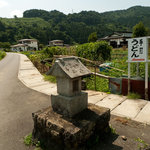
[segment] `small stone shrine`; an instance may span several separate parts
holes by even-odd
[[[68,58],[62,58],[57,60],[51,69],[49,73],[50,74],[53,76],[55,76],[57,80],[57,95],[51,95],[51,103],[53,110],[65,116],[71,117],[76,114],[87,108],[88,100],[88,96],[86,92],[81,92],[81,77],[84,76],[91,74],[90,70],[89,70],[75,57],[70,57]]]
[[[56,60],[54,64],[48,73],[56,77],[57,81],[57,95],[51,95],[51,107],[44,109],[32,114],[34,122],[33,136],[34,140],[38,140],[49,150],[68,150],[79,149],[84,146],[84,145],[91,136],[102,136],[105,132],[109,130],[110,110],[106,108],[101,107],[91,104],[88,105],[88,94],[81,91],[81,77],[86,76],[92,74],[76,57],[68,57],[62,58]]]

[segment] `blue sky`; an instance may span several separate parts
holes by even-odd
[[[126,9],[133,6],[138,5],[146,6],[150,6],[150,0],[23,0],[25,1],[19,0],[0,0],[0,17],[5,17],[10,18],[16,15],[19,17],[21,17],[23,12],[26,10],[31,9],[42,9],[50,11],[55,9],[62,12],[66,14],[71,13],[77,13],[83,10],[93,10],[98,12],[102,12],[114,10]]]

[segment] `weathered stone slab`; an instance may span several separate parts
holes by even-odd
[[[51,84],[50,86],[48,83],[44,85],[39,85],[31,88],[38,91],[41,91],[45,89],[50,89],[51,88]]]
[[[66,118],[63,116],[59,114],[54,112],[51,107],[45,109],[35,113],[33,113],[34,126],[33,135],[34,140],[38,140],[47,148],[53,147],[51,148],[54,150],[72,150],[76,149],[77,150],[81,149],[85,146],[85,142],[93,135],[98,136],[102,136],[109,130],[110,110],[105,108],[96,106],[97,105],[90,104],[87,109],[84,110],[72,118]]]
[[[93,95],[88,97],[88,103],[96,104],[98,102],[104,99],[108,94],[101,92],[100,91],[98,95],[98,92],[97,95]]]
[[[44,89],[39,92],[41,92],[49,95],[53,94],[57,94],[57,87],[55,85],[55,87],[48,89]]]
[[[112,114],[121,116],[131,118],[131,119],[135,118],[140,111],[147,103],[147,101],[138,99],[137,100],[131,99],[126,99],[124,102],[112,111],[111,112]]]
[[[32,75],[30,76],[35,75],[39,75],[40,73],[36,70],[31,70],[25,71],[27,70],[22,70],[19,72],[20,76],[27,76]]]
[[[20,74],[18,74],[18,77],[22,79],[22,80],[26,79],[25,80],[31,79],[29,80],[43,80],[43,76],[39,74],[30,76],[29,74],[29,76],[25,76],[24,78],[24,76],[20,76]]]
[[[23,60],[25,61],[21,61],[20,63],[22,66],[27,65],[32,65],[32,62],[28,60]]]
[[[39,78],[35,79],[34,78],[32,79],[24,78],[24,83],[30,86],[31,84],[32,86],[35,85],[44,84],[45,82],[46,85],[46,83],[43,79]],[[43,83],[43,82],[44,82],[44,83]]]
[[[81,111],[87,108],[88,103],[87,101],[88,97],[87,93],[83,92],[79,94],[79,95],[71,97],[68,97],[60,95],[56,94],[58,95],[51,95],[51,102],[53,110],[56,111],[56,112],[68,117],[71,117]]]
[[[103,100],[98,102],[97,104],[96,102],[96,105],[108,108],[111,110],[112,110],[118,106],[120,104],[126,99],[126,97],[112,94],[109,95],[103,99]]]
[[[146,123],[150,125],[150,102],[148,102],[145,106],[136,117],[134,120],[141,122]]]
[[[89,90],[85,91],[88,92],[88,96],[92,96],[100,94],[98,93],[100,92]]]

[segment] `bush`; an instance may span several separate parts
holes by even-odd
[[[0,42],[0,48],[3,48],[10,49],[10,43],[8,42]]]
[[[6,52],[12,52],[12,50],[7,48],[6,50],[6,48],[2,49]]]
[[[96,77],[96,91],[105,92],[110,92],[108,84],[109,84],[109,83],[108,79],[100,78],[101,77]],[[95,78],[93,74],[90,78],[84,78],[85,82],[86,80],[87,85],[87,89],[90,90],[95,90]]]
[[[4,58],[6,55],[7,54],[3,51],[0,51],[0,60]]]
[[[56,77],[49,75],[44,75],[44,80],[47,81],[51,82],[52,83],[56,83]]]
[[[109,46],[107,42],[103,41],[99,41],[101,42],[89,43],[88,43],[77,46],[77,51],[76,49],[77,56],[81,57],[95,61],[101,61],[110,60],[111,56],[111,52],[112,50],[111,46]]]
[[[140,99],[142,97],[137,93],[130,93],[127,95],[128,99]]]
[[[32,133],[30,133],[30,134],[24,137],[24,141],[25,145],[30,146],[32,143]]]
[[[96,42],[97,40],[97,34],[98,33],[94,32],[90,34],[88,38],[88,42]]]
[[[62,47],[47,47],[42,51],[46,56],[47,54],[47,58],[51,58],[55,55],[65,55],[67,53],[66,48]]]
[[[29,59],[33,62],[38,61],[39,63],[41,59],[41,55],[39,54],[31,54],[30,56],[29,54]]]

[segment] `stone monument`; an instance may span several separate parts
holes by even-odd
[[[79,147],[82,147],[91,136],[96,135],[101,136],[109,129],[110,111],[109,109],[101,107],[91,104],[88,105],[88,94],[81,91],[81,77],[91,74],[91,72],[75,57],[69,57],[57,59],[52,67],[48,73],[56,77],[57,81],[57,94],[51,96],[51,107],[44,109],[32,114],[34,122],[33,137],[36,140],[40,140],[47,149],[60,150],[66,150],[79,149]]]
[[[89,70],[75,57],[70,57],[68,58],[61,58],[57,60],[51,69],[48,74],[52,74],[51,75],[56,77],[57,81],[57,95],[51,95],[51,103],[53,110],[65,116],[71,117],[78,113],[87,108],[88,100],[88,96],[86,92],[82,92],[81,89],[81,77],[91,74],[90,70]]]

